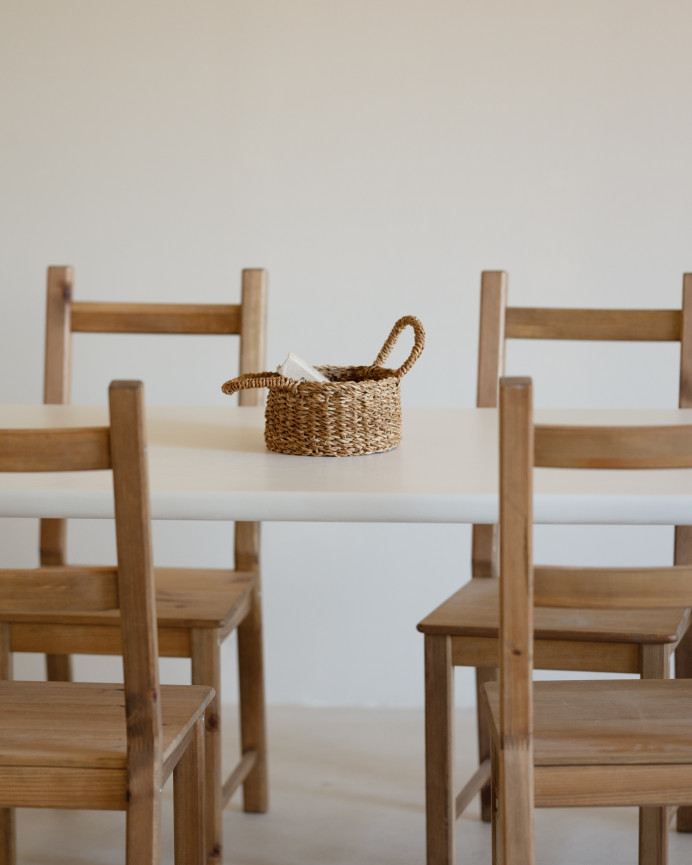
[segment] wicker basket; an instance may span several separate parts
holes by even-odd
[[[318,370],[328,378],[329,382],[297,381],[272,372],[242,375],[225,383],[222,387],[223,393],[232,394],[239,390],[266,387],[269,391],[265,414],[265,443],[269,450],[287,454],[317,456],[351,456],[387,451],[397,447],[401,440],[400,380],[416,362],[424,347],[424,329],[415,316],[405,316],[397,321],[372,366],[351,367],[319,366]],[[382,367],[399,336],[408,325],[414,330],[414,346],[407,360],[396,371]]]

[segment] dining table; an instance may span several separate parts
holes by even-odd
[[[458,408],[403,408],[402,441],[397,449],[384,453],[349,457],[294,456],[267,451],[263,438],[264,418],[263,408],[222,406],[148,407],[146,416],[152,518],[157,520],[292,521],[442,523],[496,523],[498,516],[498,419],[496,409]],[[536,523],[692,525],[692,469],[663,469],[655,471],[605,470],[585,471],[541,469],[535,471],[534,516]],[[62,474],[1,473],[0,477],[0,516],[102,518],[114,516],[109,474],[98,472],[77,472]],[[0,428],[45,428],[107,425],[106,406],[4,404],[0,406]],[[555,424],[612,424],[635,425],[692,424],[692,410],[559,409],[536,411],[536,422]]]

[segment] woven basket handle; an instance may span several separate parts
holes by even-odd
[[[241,390],[261,388],[267,388],[271,390],[295,390],[299,382],[289,379],[274,372],[265,372],[261,373],[247,373],[225,382],[222,386],[222,392],[229,395]]]
[[[401,333],[407,326],[411,326],[414,332],[414,345],[408,359],[394,372],[398,378],[402,378],[413,366],[422,352],[425,344],[425,333],[422,324],[417,317],[408,315],[401,318],[394,325],[386,341],[371,367],[382,366],[389,356]]]

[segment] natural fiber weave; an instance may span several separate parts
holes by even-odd
[[[372,366],[347,367],[321,366],[315,367],[330,380],[326,383],[294,380],[274,373],[247,374],[226,382],[222,387],[223,393],[232,394],[241,389],[266,387],[269,391],[265,414],[265,443],[269,450],[287,454],[317,456],[341,456],[360,455],[386,451],[397,447],[401,440],[400,381],[418,359],[424,347],[424,330],[419,320],[413,316],[406,316],[397,321]],[[407,325],[414,329],[414,345],[410,355],[400,368],[393,370],[382,367],[402,331]]]

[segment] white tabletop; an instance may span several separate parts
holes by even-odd
[[[384,454],[339,458],[298,457],[267,452],[263,440],[263,410],[233,407],[193,408],[150,408],[147,413],[152,511],[154,519],[215,520],[390,522],[495,522],[497,518],[497,418],[495,410],[461,409],[405,409],[402,443],[397,450]],[[692,524],[692,470],[663,470],[654,472],[537,470],[535,482],[535,519],[544,523],[607,523]],[[112,502],[107,473],[87,472],[56,475],[0,474],[0,516],[112,517]],[[106,409],[97,407],[0,405],[0,427],[42,427],[96,425],[108,422]],[[555,423],[612,423],[635,424],[692,423],[692,411],[564,411],[537,412],[537,421]]]

